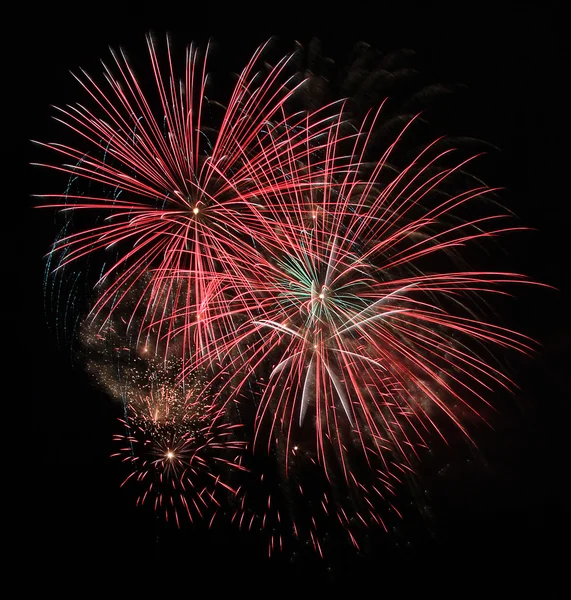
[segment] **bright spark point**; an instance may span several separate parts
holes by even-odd
[[[324,299],[325,296],[324,293],[320,293],[319,296],[320,299]]]
[[[174,454],[172,451],[168,451],[166,455],[167,458],[169,459],[173,459],[175,455]]]
[[[193,210],[193,214],[197,215],[199,212],[199,211],[198,207],[194,207]]]

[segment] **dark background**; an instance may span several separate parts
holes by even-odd
[[[570,336],[569,301],[568,150],[564,127],[568,119],[568,51],[560,3],[435,3],[347,3],[318,6],[270,3],[260,6],[162,2],[152,3],[108,3],[18,7],[11,20],[4,57],[5,132],[16,132],[15,142],[2,144],[6,159],[4,198],[12,217],[5,220],[5,287],[7,340],[15,364],[7,366],[5,401],[14,414],[3,422],[10,433],[5,461],[15,467],[16,477],[4,483],[13,507],[4,514],[8,529],[17,533],[9,549],[22,591],[57,591],[82,597],[96,584],[135,590],[140,585],[189,594],[278,595],[286,590],[303,595],[317,585],[327,594],[348,586],[355,594],[396,592],[401,597],[437,593],[442,597],[472,596],[484,589],[487,597],[559,597],[568,593],[566,549],[568,545],[568,452]],[[58,348],[43,308],[43,259],[56,233],[52,216],[34,209],[31,194],[52,190],[49,175],[27,165],[39,157],[29,139],[52,140],[51,106],[79,100],[81,93],[67,71],[81,66],[98,75],[98,58],[108,56],[108,46],[125,46],[133,55],[144,52],[144,34],[172,32],[179,45],[214,37],[231,68],[237,68],[270,36],[307,43],[313,35],[322,39],[325,53],[340,61],[360,39],[385,52],[407,46],[418,53],[417,67],[433,82],[461,82],[467,86],[454,111],[438,116],[441,133],[462,133],[486,140],[501,149],[487,162],[488,180],[506,188],[501,200],[535,231],[509,240],[509,257],[515,269],[559,289],[523,292],[510,309],[509,319],[543,345],[535,358],[515,363],[521,390],[494,430],[481,438],[487,466],[457,466],[431,485],[434,533],[413,536],[405,548],[386,545],[370,556],[340,561],[266,561],[264,548],[229,531],[206,534],[199,528],[176,533],[159,526],[150,515],[133,507],[133,496],[119,488],[121,473],[109,457],[119,409],[74,366],[67,351]]]

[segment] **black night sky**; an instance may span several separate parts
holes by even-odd
[[[4,481],[4,494],[15,507],[4,512],[5,526],[17,532],[8,552],[12,557],[21,596],[44,593],[81,598],[95,585],[103,585],[112,594],[122,587],[135,597],[142,584],[150,589],[220,597],[226,593],[255,598],[289,592],[304,595],[321,589],[326,595],[348,588],[353,595],[427,597],[560,598],[568,589],[568,503],[570,398],[568,382],[571,328],[567,303],[570,299],[568,157],[564,126],[568,120],[568,46],[560,2],[422,3],[421,9],[410,2],[289,3],[263,5],[181,2],[132,3],[103,1],[99,3],[21,5],[9,24],[10,40],[5,49],[4,130],[16,134],[12,144],[5,140],[4,200],[12,217],[4,220],[10,241],[5,246],[5,319],[10,327],[4,341],[15,364],[5,366],[5,400],[14,416],[4,425],[11,433],[4,460],[17,470],[13,481]],[[53,176],[28,164],[45,158],[29,140],[50,141],[67,133],[53,124],[51,106],[77,101],[82,95],[68,71],[80,67],[99,75],[99,58],[108,56],[108,45],[145,55],[144,36],[151,29],[159,38],[170,31],[180,49],[189,41],[217,40],[220,57],[229,57],[229,70],[239,68],[258,45],[275,34],[285,43],[321,38],[325,54],[341,62],[355,43],[362,40],[381,51],[410,48],[416,51],[415,65],[426,81],[464,84],[465,89],[434,114],[435,126],[442,133],[462,134],[487,141],[500,149],[485,158],[482,173],[489,184],[503,186],[502,200],[532,231],[506,239],[509,267],[558,289],[523,290],[517,301],[507,305],[509,323],[542,343],[538,355],[513,362],[521,390],[511,402],[504,402],[494,430],[481,430],[480,447],[485,463],[451,455],[452,466],[443,476],[427,471],[433,518],[429,531],[407,530],[408,544],[387,542],[365,557],[341,551],[329,560],[266,560],[264,544],[242,537],[232,528],[209,533],[198,527],[177,531],[157,523],[152,514],[134,508],[134,494],[119,488],[124,472],[109,457],[120,407],[95,388],[63,347],[59,349],[43,306],[44,257],[56,233],[52,214],[34,209],[31,194],[55,190]]]

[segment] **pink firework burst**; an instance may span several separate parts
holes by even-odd
[[[190,353],[219,337],[209,316],[215,301],[228,295],[221,273],[230,272],[235,280],[246,286],[237,258],[249,254],[253,240],[263,244],[274,235],[274,224],[262,217],[266,196],[289,191],[294,187],[311,185],[302,172],[297,172],[298,154],[306,152],[305,136],[310,135],[317,140],[331,126],[328,119],[315,112],[311,131],[302,125],[308,116],[286,113],[285,104],[295,94],[296,84],[286,72],[291,56],[286,56],[272,68],[261,63],[264,46],[257,50],[238,78],[226,108],[206,98],[207,76],[206,66],[209,48],[202,57],[195,46],[188,47],[182,76],[178,79],[169,41],[164,69],[153,39],[147,38],[157,103],[148,96],[123,52],[113,53],[114,67],[104,66],[104,85],[84,73],[76,77],[89,98],[91,108],[80,104],[59,109],[57,120],[79,137],[78,147],[56,143],[42,144],[72,163],[45,166],[68,174],[84,184],[78,193],[39,196],[58,199],[58,203],[45,205],[76,213],[88,211],[106,216],[102,224],[60,237],[52,252],[59,255],[58,271],[95,252],[115,250],[115,256],[104,268],[97,285],[106,285],[91,313],[93,317],[112,313],[139,283],[144,275],[152,274],[143,291],[137,313],[144,312],[143,324],[158,323],[168,328],[172,312],[182,308],[195,336],[185,344]],[[217,311],[218,326],[231,332],[234,323]],[[99,195],[85,194],[85,189],[101,191]],[[289,165],[287,172],[279,172],[285,162]],[[221,114],[218,120],[211,115],[218,110]]]
[[[481,419],[493,387],[511,388],[513,383],[497,367],[490,348],[508,348],[527,353],[532,342],[523,335],[482,319],[480,307],[483,294],[506,294],[505,284],[527,282],[525,277],[512,273],[473,271],[462,263],[462,248],[515,230],[486,198],[494,191],[479,182],[467,187],[462,171],[469,160],[455,160],[454,151],[434,141],[398,172],[390,163],[412,122],[408,124],[377,161],[369,161],[372,134],[381,115],[378,110],[352,136],[340,133],[345,124],[342,111],[327,133],[327,141],[316,152],[309,134],[303,167],[290,171],[286,162],[278,172],[288,172],[293,180],[299,172],[313,183],[311,187],[293,186],[292,191],[266,194],[266,209],[280,225],[273,237],[242,260],[249,280],[240,300],[248,296],[248,307],[231,331],[206,348],[203,360],[207,363],[226,358],[225,373],[233,373],[231,398],[239,395],[254,376],[263,386],[256,418],[256,439],[265,438],[269,450],[279,435],[287,438],[286,462],[310,415],[318,459],[327,472],[332,459],[342,465],[346,481],[350,476],[347,449],[355,446],[378,455],[395,452],[405,463],[418,446],[426,446],[433,431],[444,438],[442,422],[447,419],[469,437],[460,414],[467,412]],[[480,214],[474,218],[474,204]]]

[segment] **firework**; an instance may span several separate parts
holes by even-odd
[[[149,503],[179,523],[181,513],[204,516],[206,506],[219,506],[221,493],[229,493],[236,503],[231,520],[246,528],[268,530],[270,552],[284,546],[284,535],[304,538],[321,555],[323,523],[335,523],[360,547],[352,532],[356,524],[386,528],[382,511],[399,514],[392,499],[434,438],[446,439],[449,424],[471,440],[466,415],[485,421],[494,389],[514,387],[494,358],[494,349],[528,352],[532,343],[523,336],[486,320],[483,296],[506,293],[506,285],[528,282],[522,275],[473,269],[464,261],[464,247],[476,247],[514,229],[493,199],[494,190],[465,174],[471,160],[438,138],[411,155],[403,151],[418,117],[401,118],[399,131],[387,143],[386,102],[361,117],[345,103],[307,102],[316,80],[289,75],[292,54],[270,66],[261,63],[261,47],[239,76],[226,108],[207,100],[206,59],[190,46],[181,79],[177,79],[170,43],[164,70],[152,39],[147,39],[158,104],[151,103],[122,52],[114,55],[115,70],[105,67],[107,92],[85,73],[79,79],[94,108],[79,105],[62,110],[60,120],[91,148],[88,152],[67,145],[46,144],[74,163],[57,167],[100,194],[67,191],[55,206],[74,215],[84,212],[106,215],[104,223],[61,235],[52,253],[59,271],[74,266],[78,260],[106,249],[112,257],[103,267],[85,329],[114,395],[122,398],[125,410],[118,454],[133,470],[127,479],[143,485],[139,503]],[[273,476],[245,452],[246,438],[254,451],[271,455],[272,472],[289,511],[278,508],[274,492],[252,492],[245,483],[230,484],[218,470],[247,473],[243,481],[264,489]]]
[[[215,394],[210,379],[198,369],[182,381],[180,375],[184,365],[182,343],[176,339],[167,342],[156,339],[157,331],[148,330],[144,340],[139,340],[137,335],[144,312],[134,320],[134,306],[140,302],[140,290],[136,286],[112,315],[96,319],[86,318],[82,324],[81,337],[85,365],[97,384],[122,405],[121,432],[114,436],[117,450],[113,455],[125,464],[129,472],[122,485],[129,485],[139,490],[137,505],[152,507],[158,514],[180,526],[182,514],[192,521],[201,518],[211,522],[216,514],[232,503],[237,490],[231,484],[235,472],[245,470],[240,464],[247,445],[241,434],[242,425],[231,417],[231,405],[224,411],[213,404],[211,399]],[[138,285],[144,288],[146,282],[144,278]]]
[[[248,271],[252,276],[243,296],[249,296],[249,311],[228,335],[221,336],[205,353],[205,363],[226,354],[226,372],[233,372],[231,395],[236,395],[254,377],[264,380],[256,421],[256,438],[264,437],[270,449],[276,434],[287,438],[286,459],[310,413],[319,461],[327,471],[332,448],[344,466],[347,444],[382,455],[388,447],[405,461],[416,446],[426,446],[431,430],[441,435],[442,416],[469,436],[454,406],[460,406],[480,417],[488,402],[484,394],[496,386],[509,388],[512,384],[488,356],[486,346],[507,347],[525,352],[531,345],[525,337],[482,319],[477,312],[482,293],[503,293],[504,284],[525,282],[525,277],[510,273],[457,270],[461,247],[515,229],[501,224],[506,215],[493,213],[476,218],[465,218],[470,204],[486,205],[485,197],[494,191],[482,185],[450,193],[459,182],[453,181],[466,161],[454,162],[449,149],[439,150],[437,143],[431,144],[403,169],[395,173],[389,162],[409,124],[376,164],[366,160],[369,142],[378,114],[351,137],[339,136],[342,114],[328,134],[328,143],[318,152],[307,151],[304,171],[313,183],[312,188],[266,199],[274,215],[280,215],[281,229],[254,257]],[[351,471],[343,466],[346,480]]]
[[[102,224],[69,234],[67,226],[52,250],[56,272],[102,250],[115,257],[105,263],[96,285],[106,287],[92,310],[92,317],[110,315],[144,276],[150,274],[139,305],[144,314],[142,332],[151,323],[169,324],[171,312],[182,307],[190,322],[199,324],[186,348],[198,349],[208,340],[215,340],[219,332],[205,326],[212,305],[222,302],[228,293],[220,273],[227,270],[240,282],[243,271],[234,258],[248,253],[254,239],[260,244],[273,235],[274,224],[261,216],[265,196],[311,184],[301,172],[292,180],[299,152],[305,152],[305,145],[296,141],[310,135],[317,140],[329,126],[327,119],[314,114],[311,131],[303,127],[306,115],[286,115],[284,106],[296,89],[286,71],[291,57],[286,56],[272,68],[260,64],[263,47],[258,50],[238,78],[226,108],[206,99],[208,49],[203,57],[193,45],[188,48],[181,78],[177,78],[169,41],[166,56],[167,69],[162,69],[155,43],[149,35],[147,42],[158,104],[149,100],[123,52],[113,54],[114,68],[106,66],[104,86],[85,73],[76,77],[86,93],[92,108],[79,104],[59,110],[56,119],[79,137],[78,148],[58,143],[42,144],[72,162],[48,166],[82,182],[77,193],[70,188],[64,195],[44,195],[40,197],[58,199],[58,204],[45,204],[75,214],[87,211],[106,216]],[[219,318],[219,326],[231,331],[232,320]],[[287,173],[279,173],[284,162],[290,164]]]
[[[129,465],[131,472],[122,485],[133,480],[142,491],[138,496],[137,504],[149,504],[168,521],[170,515],[180,527],[180,515],[185,513],[192,522],[193,517],[206,518],[211,522],[221,505],[221,495],[233,497],[237,492],[223,479],[227,469],[241,469],[237,459],[245,444],[236,438],[236,429],[241,426],[225,422],[213,407],[193,399],[194,391],[169,386],[147,395],[141,394],[136,399],[127,401],[125,419],[120,419],[125,431],[113,437],[119,448],[113,456],[120,458]]]

